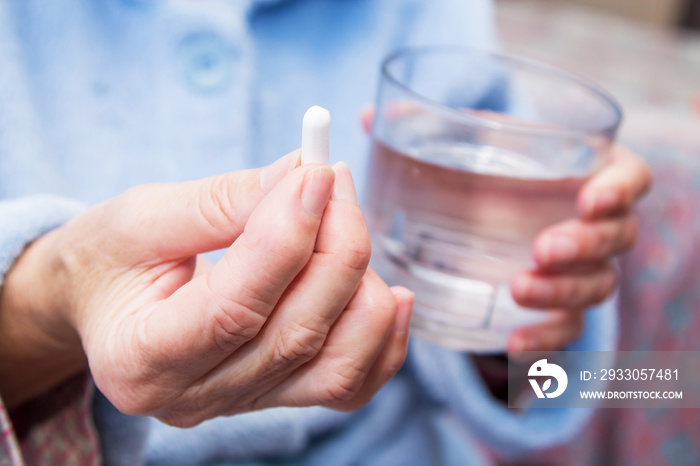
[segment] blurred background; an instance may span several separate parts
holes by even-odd
[[[640,206],[641,235],[633,253],[621,259],[622,276],[620,292],[620,350],[700,351],[700,240],[695,232],[700,231],[700,35],[700,0],[496,0],[499,33],[504,51],[551,63],[594,80],[616,96],[623,105],[625,116],[619,139],[650,162],[655,178],[654,188]],[[601,409],[584,434],[574,444],[531,458],[524,458],[516,464],[579,464],[700,465],[700,409]]]
[[[527,56],[549,62],[592,79],[605,87],[619,99],[626,111],[627,124],[640,124],[640,119],[656,116],[672,117],[675,123],[694,123],[697,131],[700,117],[700,0],[497,0],[497,13],[500,35],[504,49],[511,53]]]

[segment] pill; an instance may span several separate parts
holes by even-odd
[[[302,133],[301,156],[302,164],[313,163],[328,164],[329,160],[330,115],[329,111],[319,106],[313,106],[308,109],[303,118]]]

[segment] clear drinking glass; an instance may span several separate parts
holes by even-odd
[[[373,245],[372,267],[390,284],[400,284],[415,290],[416,298],[411,326],[413,335],[447,346],[474,351],[503,351],[509,333],[517,327],[542,320],[547,314],[518,307],[510,297],[510,282],[517,273],[534,265],[531,253],[534,237],[547,226],[577,216],[576,197],[581,185],[605,163],[623,114],[613,98],[594,84],[557,68],[523,59],[462,48],[432,47],[401,50],[387,58],[383,64],[372,134],[373,144],[364,203]]]

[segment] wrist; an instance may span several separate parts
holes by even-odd
[[[6,276],[0,294],[0,391],[7,406],[12,407],[39,396],[87,367],[79,336],[75,330],[64,293],[65,276],[55,248],[61,231],[55,230],[39,238],[27,247],[17,260]]]

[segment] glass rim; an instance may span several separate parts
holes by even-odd
[[[619,126],[623,118],[623,112],[621,106],[615,97],[592,80],[550,64],[532,59],[496,52],[490,50],[459,46],[447,46],[436,45],[428,46],[401,47],[390,54],[382,61],[381,70],[382,77],[416,99],[422,104],[456,120],[469,124],[494,130],[526,134],[533,136],[550,136],[579,138],[599,135],[615,131]],[[611,107],[615,116],[613,123],[606,125],[589,129],[578,129],[566,128],[560,129],[548,127],[533,127],[531,123],[510,123],[482,116],[461,112],[455,108],[440,103],[414,90],[391,73],[389,69],[390,65],[397,60],[407,57],[434,52],[476,56],[504,61],[511,66],[525,68],[562,79],[585,88]]]

